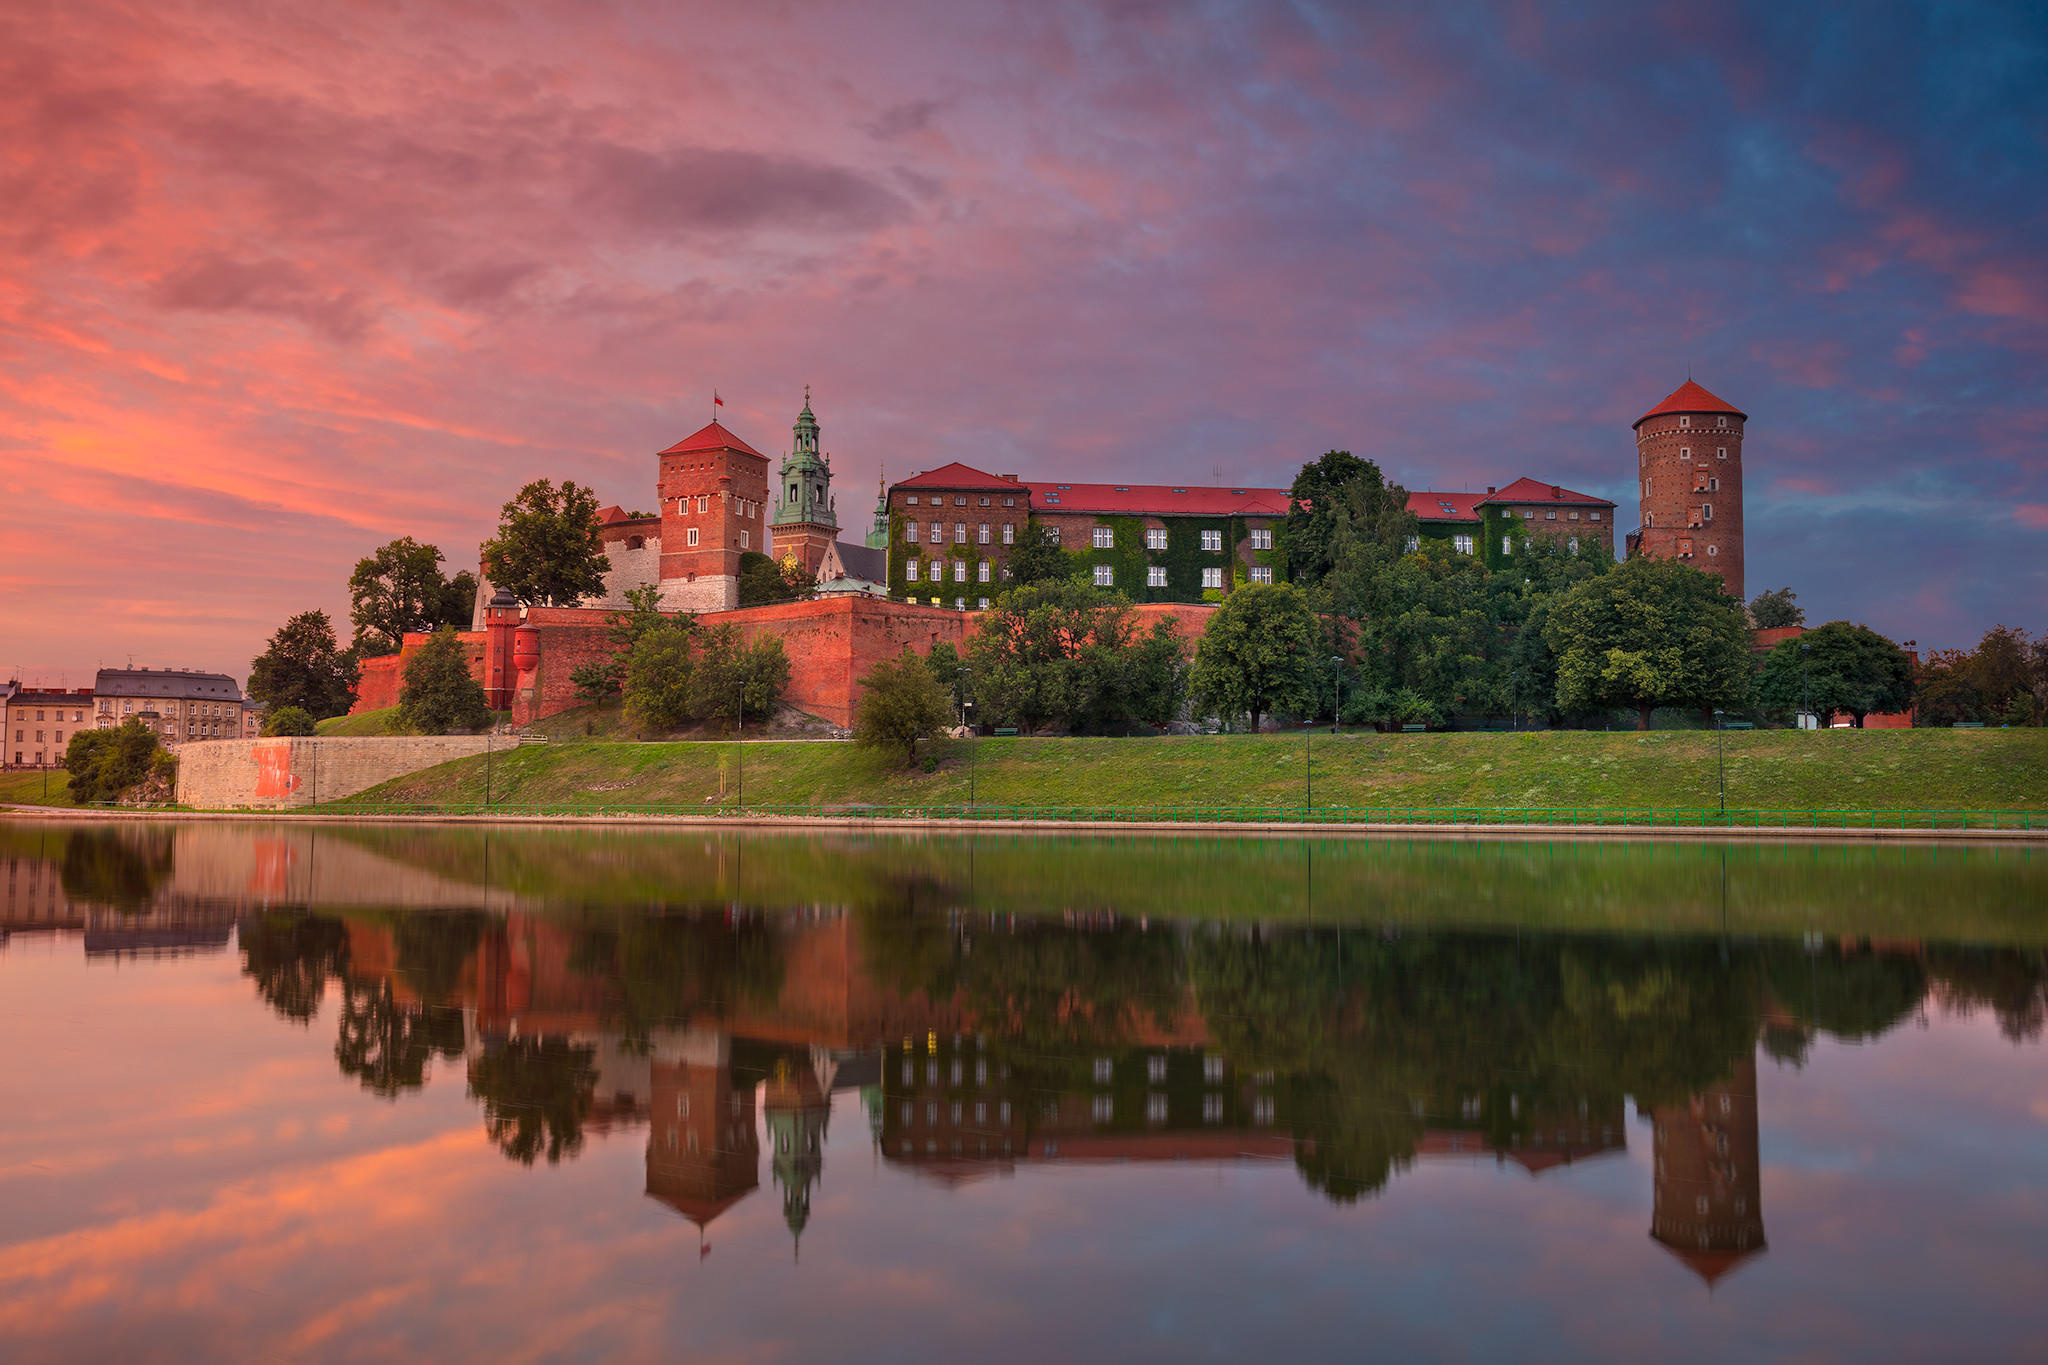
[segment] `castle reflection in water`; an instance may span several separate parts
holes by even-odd
[[[287,1019],[334,1021],[336,1065],[351,1083],[397,1098],[458,1064],[498,1149],[524,1163],[571,1160],[594,1137],[646,1130],[645,1193],[705,1230],[769,1182],[798,1251],[823,1169],[834,1095],[854,1093],[879,1160],[920,1178],[954,1185],[1062,1163],[1291,1163],[1308,1185],[1340,1203],[1371,1197],[1414,1163],[1488,1162],[1543,1177],[1626,1152],[1632,1127],[1651,1144],[1651,1236],[1710,1284],[1764,1250],[1756,1054],[1797,1061],[1818,1034],[1871,1038],[1930,1008],[1992,1010],[2011,1037],[2041,1035],[2043,954],[1912,942],[1413,930],[1160,920],[1096,910],[1029,915],[966,909],[928,884],[839,904],[554,905],[526,890],[488,890],[343,843],[320,883],[296,847],[260,840],[214,867],[168,834],[74,831],[58,846],[13,844],[0,867],[6,933],[75,933],[91,956],[236,952],[259,1000]]]

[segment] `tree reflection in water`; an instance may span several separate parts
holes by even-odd
[[[469,1062],[469,1094],[483,1103],[486,1131],[506,1156],[530,1166],[542,1154],[551,1165],[581,1150],[583,1124],[590,1111],[597,1072],[593,1064],[596,1048],[557,1037],[509,1039],[489,1043]]]

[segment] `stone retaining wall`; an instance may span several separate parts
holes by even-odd
[[[280,738],[212,742],[185,746],[180,754],[176,799],[181,804],[204,808],[246,807],[276,809],[304,806],[352,795],[388,780],[444,762],[484,753],[491,740],[486,736],[445,736],[441,737]]]

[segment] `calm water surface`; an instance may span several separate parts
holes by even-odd
[[[2048,1316],[2048,855],[2010,847],[1287,840],[736,838],[645,832],[206,825],[106,827],[0,823],[0,1359],[39,1360],[1260,1357],[2040,1358]]]

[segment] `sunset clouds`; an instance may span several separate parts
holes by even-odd
[[[882,465],[897,477],[951,459],[1046,475],[1281,482],[1332,445],[1370,455],[1411,486],[1476,487],[1530,472],[1633,505],[1631,421],[1691,373],[1750,413],[1751,580],[1794,585],[1817,620],[1846,614],[1923,643],[1963,643],[1998,618],[2036,623],[2048,594],[2048,250],[2048,27],[2030,7],[1545,6],[907,5],[880,6],[27,4],[0,10],[0,667],[82,684],[98,659],[216,666],[238,674],[285,614],[317,605],[343,616],[352,561],[400,533],[436,542],[461,566],[524,478],[568,475],[631,507],[652,500],[652,452],[703,423],[715,383],[736,432],[777,453],[808,381],[834,462],[842,525],[861,525]]]

